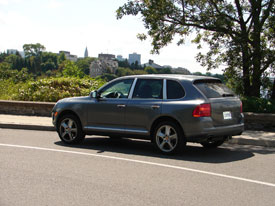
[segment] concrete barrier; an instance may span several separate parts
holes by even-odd
[[[250,130],[262,130],[271,131],[275,131],[275,114],[261,113],[256,113],[246,112],[248,113],[244,113],[245,129]]]
[[[49,116],[51,115],[51,111],[55,103],[49,102],[41,102],[19,101],[12,101],[0,100],[0,114],[8,114],[23,115],[44,116]],[[275,114],[254,113],[246,112],[248,113],[244,113],[245,121],[245,128],[248,130],[260,130],[275,131]]]
[[[55,103],[49,102],[40,102],[20,101],[12,101],[0,100],[0,114],[7,114],[24,115],[43,116],[51,116],[51,112],[53,107],[54,107]]]

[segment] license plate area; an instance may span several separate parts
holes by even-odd
[[[227,111],[223,112],[223,119],[226,120],[231,120],[232,119],[232,115],[230,111]]]

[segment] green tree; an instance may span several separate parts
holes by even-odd
[[[62,71],[63,76],[66,77],[76,77],[83,78],[85,75],[83,71],[77,67],[75,63],[69,60],[66,60],[64,63],[64,69]]]
[[[65,53],[63,52],[62,51],[60,55],[59,53],[58,60],[58,64],[62,64],[66,59]]]
[[[5,62],[9,64],[11,69],[17,70],[21,70],[24,66],[24,59],[18,54],[19,55],[11,54],[5,57],[3,62]]]
[[[145,67],[144,71],[148,73],[149,74],[157,74],[158,72],[156,69],[150,66],[146,66],[148,67]]]
[[[206,54],[199,53],[196,59],[209,69],[218,67],[221,63],[226,64],[226,70],[239,74],[242,81],[243,95],[260,97],[261,78],[264,72],[275,66],[275,34],[275,7],[274,0],[246,0],[242,1],[238,0],[222,0],[142,0],[138,1],[130,0],[117,10],[117,18],[119,19],[126,15],[137,15],[141,14],[146,29],[148,29],[148,35],[152,37],[153,52],[158,53],[161,48],[169,44],[175,36],[180,36],[179,45],[184,43],[186,36],[196,31],[197,35],[193,42],[198,44],[201,49],[201,43],[206,42],[210,48]],[[143,34],[138,34],[139,39],[146,39],[147,35]]]
[[[0,63],[3,62],[8,55],[8,54],[4,52],[5,53],[1,53],[0,56]]]
[[[41,64],[42,52],[45,51],[46,48],[42,45],[39,43],[35,44],[24,44],[23,47],[25,54],[25,58],[28,65],[31,71],[36,74],[40,74],[41,72]]]
[[[161,74],[172,74],[172,72],[170,68],[160,68],[162,69],[158,69],[158,73]]]
[[[139,75],[148,74],[146,71],[142,70],[133,70],[133,74],[135,75]]]
[[[87,58],[82,58],[77,60],[76,65],[87,75],[89,75],[90,71],[90,68],[91,62],[95,60],[95,58],[89,57],[85,57]]]
[[[118,63],[119,67],[128,68],[130,68],[130,65],[127,59],[123,60],[125,61],[118,61]]]
[[[11,70],[11,65],[10,64],[6,62],[2,62],[1,64],[0,62],[0,71],[2,71],[4,73],[8,71],[9,70]]]
[[[120,67],[116,70],[116,74],[118,77],[130,75],[133,75],[134,73],[131,69],[127,68],[120,68]]]
[[[43,52],[41,56],[41,71],[44,73],[48,72],[46,71],[51,71],[59,69],[58,68],[58,55],[50,52]]]

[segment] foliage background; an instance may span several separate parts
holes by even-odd
[[[161,73],[168,74],[173,72],[168,68],[157,70],[151,67],[147,67],[143,68],[134,64],[130,65],[126,62],[120,62],[119,67],[115,74],[107,73],[95,78],[89,77],[89,65],[97,58],[82,58],[75,62],[66,60],[65,56],[43,51],[46,48],[40,44],[31,44],[24,47],[30,50],[27,57],[23,58],[18,54],[12,54],[0,53],[0,99],[5,100],[37,101],[50,102],[55,102],[63,98],[77,96],[87,96],[93,90],[97,89],[107,82],[115,78],[127,75],[146,74],[154,74]],[[243,112],[275,113],[275,101],[273,100],[254,97],[248,97],[240,96],[243,102]],[[240,79],[232,78],[228,72],[222,75],[216,74],[195,72],[194,75],[202,75],[215,77],[221,79],[223,83],[227,84],[236,94],[240,95],[242,88],[240,88]],[[266,79],[265,88],[272,87],[272,83]]]

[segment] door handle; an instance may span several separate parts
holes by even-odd
[[[159,109],[161,107],[158,105],[152,105],[151,108],[154,109]]]
[[[119,108],[125,108],[127,106],[125,105],[121,104],[116,106]]]

